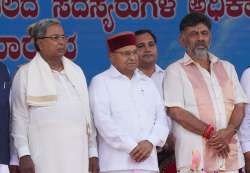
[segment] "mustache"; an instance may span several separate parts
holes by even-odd
[[[150,53],[146,53],[141,56],[144,58],[146,58],[154,56],[154,55]]]
[[[207,48],[209,46],[203,41],[197,41],[195,44],[195,46],[203,46]]]

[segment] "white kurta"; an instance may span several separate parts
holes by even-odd
[[[93,78],[91,82],[89,91],[91,108],[96,126],[99,133],[99,150],[100,172],[113,171],[140,170],[147,171],[158,171],[157,159],[155,146],[163,146],[167,137],[169,131],[167,125],[168,120],[166,116],[161,98],[153,82],[141,72],[136,71],[131,80],[119,72],[111,65],[111,68]],[[153,150],[149,158],[142,162],[138,163],[131,159],[129,154],[141,140],[149,140],[154,146]]]
[[[161,67],[156,64],[155,65],[155,72],[152,74],[150,78],[152,79],[155,85],[159,92],[161,97],[163,98],[164,97],[163,92],[163,83],[164,75],[164,71]],[[168,127],[171,131],[172,127],[172,120],[170,117],[168,123]]]
[[[16,145],[19,157],[26,155],[31,155],[35,165],[36,173],[88,173],[88,159],[89,155],[96,156],[95,140],[88,142],[88,138],[86,126],[86,121],[82,104],[76,90],[63,72],[53,72],[53,76],[55,80],[57,95],[57,101],[55,105],[49,106],[27,106],[25,101],[27,77],[27,66],[23,66],[17,73],[14,79],[12,89],[13,125],[13,129],[12,134],[15,140],[15,145]]]
[[[184,69],[181,65],[183,62],[186,66],[191,64],[197,67],[199,74],[201,74],[202,78],[205,82],[204,88],[207,88],[209,94],[212,99],[211,100],[214,109],[215,115],[216,122],[216,129],[221,129],[227,127],[227,116],[225,110],[225,104],[223,96],[223,92],[218,80],[215,74],[214,64],[220,61],[229,77],[232,82],[230,85],[232,85],[234,96],[233,100],[233,104],[246,103],[247,99],[241,87],[235,70],[233,65],[226,61],[220,60],[215,55],[210,54],[211,67],[211,72],[209,73],[198,64],[193,62],[193,61],[186,53],[183,58],[168,66],[165,71],[164,86],[164,91],[165,105],[168,107],[179,107],[188,111],[198,118],[200,118],[199,113],[199,108],[208,102],[209,98],[206,99],[207,102],[202,105],[197,103],[196,96],[193,90],[199,87],[193,88],[193,87]],[[196,150],[200,152],[201,156],[201,160],[200,169],[204,168],[205,161],[203,156],[205,148],[204,138],[183,128],[179,123],[173,122],[173,131],[176,138],[175,150],[177,169],[181,170],[186,168],[190,168],[192,160],[192,151]],[[240,145],[237,139],[237,151],[235,155],[238,155],[239,169],[244,165],[243,154],[242,156]],[[218,169],[225,170],[226,161],[222,158],[217,158],[213,162],[218,164]],[[197,74],[193,73],[193,76],[197,76]],[[201,80],[200,83],[203,84]]]
[[[163,98],[163,85],[164,71],[161,67],[156,64],[155,65],[155,71],[151,76],[150,78],[152,79],[156,86],[162,98]]]
[[[243,152],[250,152],[250,103],[248,103],[245,108],[245,116],[243,120],[240,128],[239,135]],[[249,100],[250,98],[250,67],[243,72],[241,79],[241,84]]]

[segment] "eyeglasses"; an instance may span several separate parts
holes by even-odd
[[[66,41],[67,39],[68,38],[64,35],[54,35],[50,36],[38,37],[38,39],[46,39],[46,38],[50,39],[54,41],[58,41],[61,40]]]
[[[127,57],[136,56],[137,54],[137,50],[132,50],[134,51],[115,51],[112,53],[117,53],[123,56]]]

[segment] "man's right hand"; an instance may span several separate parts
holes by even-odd
[[[147,140],[142,140],[144,141],[140,141],[136,147],[130,152],[130,155],[133,160],[137,162],[141,162],[147,159],[150,155],[153,149],[153,144]]]
[[[7,166],[9,167],[9,172],[12,173],[20,173],[20,171],[19,166],[15,165],[11,165]]]
[[[221,129],[213,133],[209,140],[207,142],[208,146],[214,149],[219,157],[226,158],[227,158],[230,151],[229,144],[233,136],[233,130],[232,132],[226,128],[225,129]]]
[[[28,155],[22,157],[21,156],[19,165],[20,173],[35,173],[35,169],[34,164],[30,156]]]

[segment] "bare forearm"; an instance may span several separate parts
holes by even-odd
[[[240,104],[236,104],[234,109],[231,115],[228,125],[228,127],[235,129],[238,129],[244,117],[244,110],[245,104],[243,103],[238,103]]]
[[[194,115],[187,111],[181,108],[177,107],[170,107],[168,108],[167,109],[167,113],[169,116],[183,127],[188,130],[199,135],[203,135],[204,131],[207,127],[208,124],[205,123],[194,116]]]

